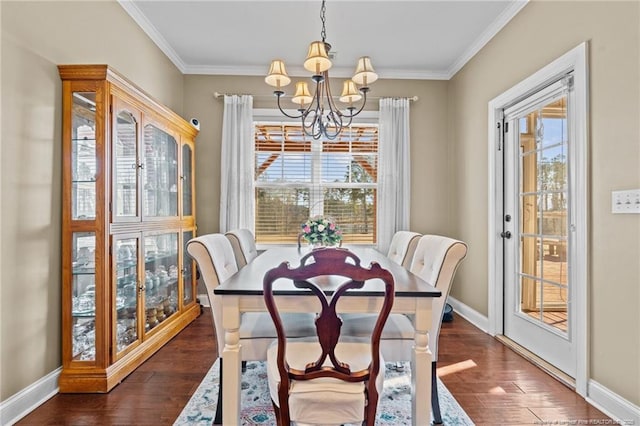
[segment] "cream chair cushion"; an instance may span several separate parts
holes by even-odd
[[[409,361],[411,358],[411,352],[414,342],[414,330],[412,322],[410,318],[403,314],[395,314],[391,313],[388,318],[383,329],[380,342],[380,350],[382,355],[386,360],[393,361]],[[367,314],[360,314],[351,313],[347,314],[342,314],[343,323],[341,331],[344,335],[355,336],[364,336],[371,335],[377,319],[377,315]]]
[[[365,404],[364,389],[364,382],[353,383],[331,378],[319,378],[311,380],[300,381],[292,380],[289,397],[290,419],[298,424],[329,425],[338,425],[346,423],[362,423]],[[345,338],[338,343],[335,352],[337,358],[349,365],[352,371],[367,369],[371,359],[371,347],[368,339],[351,339]],[[302,339],[287,339],[287,361],[291,368],[304,370],[306,363],[318,357],[323,352],[316,338],[304,338]],[[267,354],[267,361],[269,388],[272,401],[278,404],[278,390],[280,378],[277,365],[277,340],[269,348]],[[375,382],[381,398],[384,381],[384,360],[381,354],[380,361],[381,369]],[[324,365],[332,365],[328,357]]]

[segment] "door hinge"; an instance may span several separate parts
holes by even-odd
[[[497,148],[499,152],[500,150],[501,152],[502,148],[503,134],[501,129],[502,127],[500,122],[497,123],[498,140],[498,144]]]
[[[509,123],[507,122],[505,122],[504,127],[504,132],[507,133],[508,133],[509,129]]]

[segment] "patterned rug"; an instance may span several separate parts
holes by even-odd
[[[265,362],[248,362],[246,372],[242,374],[241,425],[275,425],[275,419],[268,390]],[[405,364],[401,371],[397,371],[394,364],[387,364],[387,369],[385,374],[384,391],[377,413],[376,425],[411,425],[411,382],[409,365]],[[194,425],[211,425],[215,416],[218,390],[219,370],[217,360],[175,422],[173,426]],[[438,388],[442,417],[445,425],[474,425],[471,420],[438,378]]]

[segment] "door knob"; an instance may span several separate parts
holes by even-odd
[[[503,238],[510,239],[512,235],[510,231],[504,231],[499,235]]]

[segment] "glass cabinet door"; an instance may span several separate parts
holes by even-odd
[[[192,158],[192,148],[190,144],[184,144],[182,147],[182,207],[182,216],[193,216],[193,195]]]
[[[115,302],[116,318],[115,341],[116,353],[120,353],[139,339],[138,326],[139,284],[138,273],[138,246],[139,238],[135,236],[114,237],[113,246],[113,256],[115,263],[114,271],[115,289]]]
[[[96,92],[73,92],[72,98],[71,161],[72,174],[71,215],[73,220],[94,220],[96,216],[96,111],[95,103]]]
[[[184,264],[182,272],[183,274],[183,306],[186,306],[194,301],[194,294],[196,281],[195,280],[196,272],[194,262],[192,258],[187,254],[186,243],[195,236],[193,231],[187,231],[183,233],[183,248]]]
[[[113,178],[114,184],[112,205],[114,220],[121,218],[134,218],[138,216],[138,169],[143,166],[138,162],[137,150],[139,114],[131,108],[123,106],[117,108],[114,121],[113,140],[113,159],[114,169]]]
[[[150,331],[178,311],[178,232],[152,235],[145,235],[144,241],[145,277],[144,285],[145,291],[145,330]]]
[[[178,186],[178,145],[176,139],[168,133],[152,124],[147,124],[144,128],[144,175],[143,183],[144,187],[143,208],[143,215],[149,217],[162,217],[177,216]]]
[[[95,253],[96,235],[92,232],[74,232],[72,238],[73,243],[72,256],[72,347],[72,359],[82,361],[92,361],[96,359],[95,319],[96,301],[95,287],[96,283],[95,265],[96,259]]]

